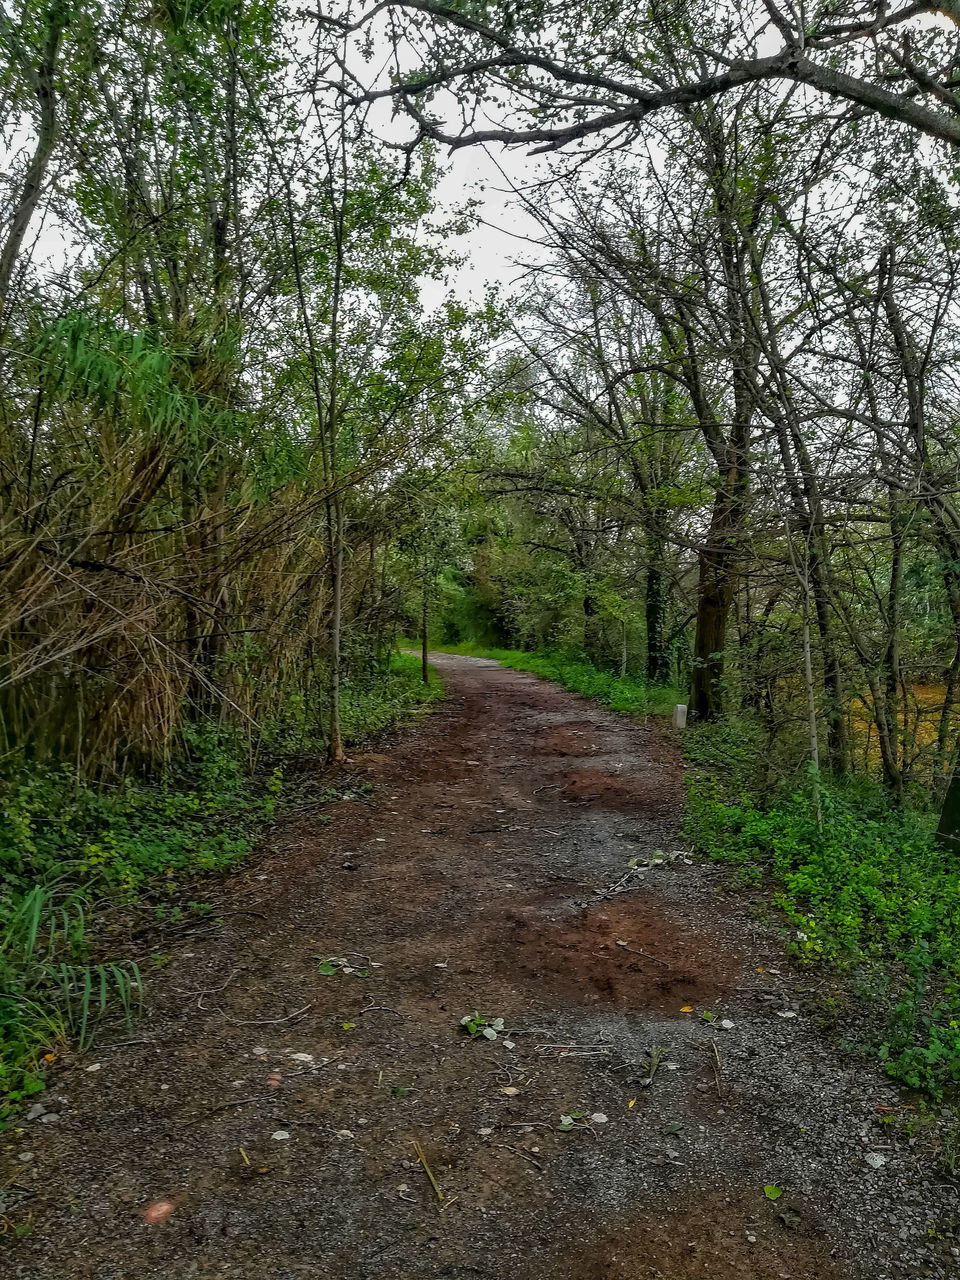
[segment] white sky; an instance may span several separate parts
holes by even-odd
[[[541,252],[525,238],[536,234],[536,224],[508,188],[511,183],[520,187],[534,179],[543,167],[519,150],[473,146],[456,152],[448,159],[449,170],[442,179],[437,194],[441,205],[453,206],[468,199],[480,200],[478,225],[466,235],[451,239],[449,247],[467,259],[453,283],[454,292],[460,301],[480,303],[488,286],[500,287],[505,292],[518,283],[523,264]],[[430,283],[423,292],[425,306],[429,308],[443,296],[445,288]]]

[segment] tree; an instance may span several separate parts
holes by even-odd
[[[359,19],[339,18],[350,30],[369,29],[379,18],[395,49],[394,84],[362,92],[398,99],[416,123],[419,134],[456,148],[490,141],[552,151],[596,137],[598,145],[620,148],[634,139],[651,115],[669,109],[685,110],[754,85],[782,84],[786,96],[805,92],[814,111],[825,98],[851,123],[876,115],[951,145],[960,144],[960,95],[957,90],[958,48],[952,32],[960,17],[955,0],[930,0],[890,7],[882,0],[847,0],[817,7],[812,13],[785,0],[729,0],[718,9],[660,1],[624,7],[561,2],[548,8],[500,0],[473,10],[430,0],[378,0]],[[447,125],[428,112],[437,90],[451,90],[462,109],[459,125]],[[494,119],[490,126],[477,125],[477,116]]]

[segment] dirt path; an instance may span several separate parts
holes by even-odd
[[[819,1040],[775,937],[753,922],[748,903],[721,890],[723,873],[678,859],[642,869],[658,850],[675,851],[681,798],[679,753],[658,727],[637,727],[553,686],[482,660],[437,656],[451,699],[382,753],[357,757],[348,773],[374,784],[372,792],[285,824],[227,888],[234,906],[222,929],[191,937],[147,987],[148,1011],[133,1044],[105,1048],[55,1074],[42,1103],[55,1120],[36,1119],[5,1139],[6,1201],[16,1222],[32,1210],[33,1233],[4,1243],[3,1275],[17,1278],[124,1280],[486,1277],[490,1280],[677,1280],[871,1280],[955,1275],[957,1196],[906,1142],[877,1127],[877,1111],[904,1101],[869,1069],[853,1070]],[[472,1011],[503,1018],[510,1034],[472,1041],[458,1025]],[[445,1198],[441,1205],[413,1151],[418,1141]],[[345,959],[353,972],[322,973],[317,957]],[[784,1189],[775,1203],[764,1196],[765,1183]],[[571,1131],[559,1131],[560,1116],[576,1114]]]

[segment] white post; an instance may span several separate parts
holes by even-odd
[[[687,704],[676,704],[673,711],[672,722],[674,729],[681,730],[685,729],[687,720]]]

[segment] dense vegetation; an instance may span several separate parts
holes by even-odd
[[[110,999],[132,1010],[144,957],[90,937],[105,901],[174,909],[205,898],[194,877],[240,859],[299,758],[343,759],[344,744],[388,723],[423,696],[417,662],[394,655],[399,634],[480,647],[630,713],[690,701],[693,754],[708,767],[691,798],[690,837],[752,882],[770,872],[804,958],[846,966],[892,1016],[876,1035],[895,1074],[935,1090],[960,1077],[960,785],[952,787],[960,725],[960,552],[958,58],[954,20],[925,7],[838,0],[799,18],[792,5],[644,6],[388,3],[363,16],[344,2],[310,15],[274,0],[114,5],[107,0],[26,0],[0,18],[5,165],[0,250],[0,977],[4,1083],[20,1088],[43,1047],[68,1034],[83,1044]],[[517,192],[537,247],[518,289],[467,303],[448,288],[460,264],[450,247],[475,212],[440,207],[443,149],[489,142],[545,149],[539,183]]]

